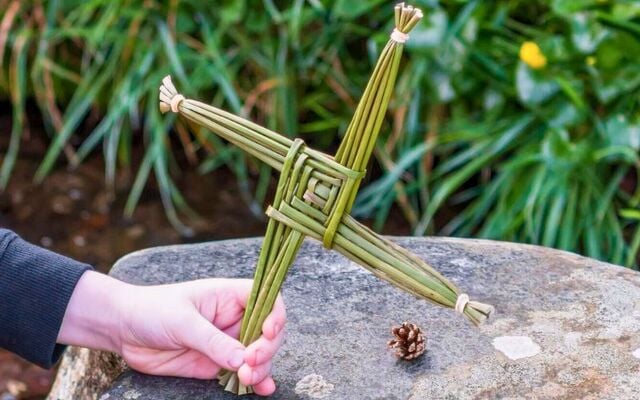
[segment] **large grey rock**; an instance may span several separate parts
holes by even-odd
[[[54,383],[48,395],[46,400],[58,400],[77,399],[90,400],[97,399],[98,395],[109,387],[112,383],[126,368],[126,363],[120,357],[113,353],[92,350],[76,347],[68,347],[60,363],[58,373]]]
[[[305,243],[283,289],[289,315],[287,341],[275,361],[274,377],[278,385],[276,399],[473,399],[514,398],[639,399],[640,392],[640,275],[630,270],[559,251],[531,246],[487,241],[452,239],[403,238],[396,240],[427,260],[476,299],[493,304],[498,311],[489,324],[476,328],[454,313],[414,298],[375,278],[355,264],[315,243]],[[248,239],[150,249],[132,254],[121,260],[111,272],[114,276],[132,283],[148,285],[211,277],[251,277],[261,239]],[[127,371],[114,382],[101,399],[231,399],[236,397],[222,391],[217,382],[155,377]],[[390,327],[406,319],[422,327],[428,339],[427,352],[414,362],[398,361],[386,347]]]

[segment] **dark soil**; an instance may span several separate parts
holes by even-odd
[[[133,173],[121,173],[114,193],[108,193],[104,183],[104,166],[101,158],[97,155],[88,160],[75,170],[68,170],[62,163],[41,185],[33,184],[34,173],[46,149],[45,134],[31,134],[28,141],[21,144],[20,155],[7,191],[0,193],[0,226],[12,229],[28,241],[96,266],[99,271],[107,272],[116,260],[126,254],[139,249],[162,245],[215,240],[262,235],[267,221],[252,214],[242,199],[233,175],[228,170],[220,169],[203,177],[187,167],[176,180],[191,206],[202,218],[190,223],[195,233],[191,238],[184,238],[168,223],[159,195],[153,182],[148,185],[132,218],[128,219],[123,216],[123,210]],[[42,370],[0,349],[0,399],[41,399],[48,392],[54,372]],[[384,232],[391,234],[409,234],[409,228],[394,211]],[[10,124],[8,117],[0,116],[0,144],[0,156],[6,151]]]

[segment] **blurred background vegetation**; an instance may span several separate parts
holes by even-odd
[[[366,187],[362,189],[355,208],[356,215],[369,218],[377,229],[383,228],[391,212],[403,218],[414,234],[437,234],[509,240],[561,248],[627,266],[636,266],[640,239],[638,174],[640,139],[640,3],[635,1],[576,0],[444,1],[415,0],[425,13],[425,20],[412,33]],[[160,79],[170,73],[185,96],[203,100],[249,118],[288,136],[302,136],[310,145],[332,152],[336,147],[391,29],[393,4],[387,1],[247,0],[205,2],[193,0],[0,0],[0,96],[10,104],[11,130],[0,133],[8,138],[0,156],[0,187],[5,188],[15,177],[12,170],[30,136],[28,127],[35,118],[43,120],[47,146],[33,178],[40,183],[56,168],[77,167],[98,153],[104,158],[104,186],[112,192],[118,175],[129,176],[125,213],[132,215],[148,182],[158,186],[165,212],[175,229],[188,236],[195,215],[184,196],[175,179],[190,169],[206,175],[222,167],[234,173],[242,202],[259,217],[273,181],[271,171],[211,134],[159,115],[157,98]],[[197,187],[202,191],[216,191],[216,187]]]

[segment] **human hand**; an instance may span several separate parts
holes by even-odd
[[[286,316],[283,300],[279,297],[272,312],[263,325],[263,336],[246,348],[237,340],[245,306],[251,290],[251,281],[239,279],[209,279],[162,286],[132,286],[95,272],[86,272],[79,282],[69,304],[58,340],[62,343],[113,351],[121,355],[132,368],[147,374],[205,379],[214,379],[221,368],[237,371],[241,383],[253,386],[257,394],[268,395],[275,391],[275,385],[271,376],[271,361],[283,341]]]

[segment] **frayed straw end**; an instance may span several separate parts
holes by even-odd
[[[171,111],[170,105],[166,103],[160,101],[159,108],[162,114],[164,114],[170,111]]]
[[[169,75],[162,80],[162,84],[159,90],[159,98],[160,102],[159,106],[160,110],[163,114],[171,111],[175,113],[179,111],[178,107],[183,100],[185,100],[184,96],[178,93]]]
[[[469,308],[473,310],[473,318],[469,318],[477,325],[482,325],[487,319],[489,319],[496,309],[493,306],[478,302],[474,301],[470,301],[467,306]]]
[[[391,36],[391,39],[401,44],[406,42],[409,38],[408,34],[422,18],[423,14],[421,10],[412,6],[399,3],[394,7],[395,15],[395,29]]]
[[[459,294],[455,304],[454,309],[457,313],[467,316],[474,324],[479,325],[486,321],[494,310],[493,306],[475,301],[470,301],[469,296],[465,293]]]

